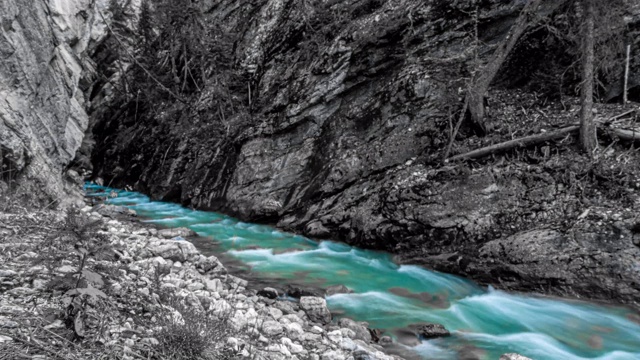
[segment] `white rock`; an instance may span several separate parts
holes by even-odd
[[[343,337],[352,338],[356,338],[356,334],[355,331],[352,330],[347,328],[341,328],[340,331],[341,332]]]
[[[64,265],[55,269],[56,272],[65,274],[68,273],[73,273],[77,271],[77,268],[73,266],[69,265]]]
[[[273,345],[269,345],[266,349],[267,352],[280,353],[286,356],[287,357],[291,357],[292,355],[285,345],[281,344],[271,344]]]
[[[533,360],[529,358],[518,354],[516,353],[506,353],[508,354],[503,354],[500,358],[500,360]]]
[[[35,289],[39,290],[43,290],[46,289],[48,281],[41,279],[34,279],[32,283],[32,287]]]
[[[0,335],[0,343],[4,343],[13,341],[14,340],[10,337],[2,335]]]
[[[269,320],[270,321],[265,321],[262,325],[262,331],[265,335],[270,336],[275,336],[281,334],[284,330],[283,326],[279,323],[275,321]]]
[[[270,316],[275,320],[279,320],[283,316],[283,312],[279,309],[272,307],[268,307],[267,310]]]
[[[300,336],[300,340],[308,342],[316,343],[321,341],[322,340],[322,336],[318,334],[308,333],[304,333]]]
[[[150,296],[150,292],[149,288],[145,287],[138,289],[138,293],[146,297]]]
[[[230,346],[233,350],[238,351],[239,349],[239,340],[233,337],[229,337],[227,340],[227,345]]]
[[[351,339],[347,338],[346,339],[342,339],[340,342],[340,348],[341,348],[348,351],[352,351],[356,350],[357,346]]]
[[[219,292],[223,290],[223,285],[220,279],[214,278],[216,279],[205,279],[204,281],[206,289],[207,289],[212,292]]]
[[[301,337],[304,333],[304,331],[301,325],[297,323],[290,323],[285,325],[285,329],[288,336],[293,339],[296,340],[301,338]]]
[[[327,336],[332,342],[337,343],[341,341],[343,337],[342,332],[339,330],[335,330],[328,333],[327,332]]]
[[[293,343],[291,339],[284,337],[281,340],[282,344],[286,346],[292,354],[299,354],[304,352],[305,351],[303,347],[301,345]]]
[[[346,360],[346,358],[343,354],[338,351],[330,350],[332,351],[328,351],[322,354],[321,359],[322,360]]]
[[[232,309],[232,307],[226,300],[222,299],[220,299],[214,303],[212,309],[214,314],[218,316],[224,316],[228,314],[229,314]]]
[[[194,282],[187,285],[187,289],[191,291],[195,291],[204,289],[205,287],[206,286],[199,282]]]

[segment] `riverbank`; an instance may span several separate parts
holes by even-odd
[[[310,296],[292,302],[267,291],[258,296],[255,290],[247,289],[247,281],[230,274],[215,256],[203,256],[186,238],[194,233],[182,230],[159,230],[125,218],[133,212],[118,213],[118,208],[99,205],[68,214],[52,210],[30,211],[16,206],[0,213],[1,282],[0,307],[0,353],[10,357],[81,359],[130,359],[145,358],[188,359],[232,359],[244,357],[258,359],[398,359],[383,353],[380,346],[371,342],[371,335],[365,324],[345,320],[335,325],[323,298]]]
[[[427,359],[449,360],[461,358],[496,359],[506,352],[519,352],[537,360],[576,359],[613,356],[634,359],[640,352],[640,331],[637,314],[626,309],[567,300],[546,298],[535,294],[512,294],[479,286],[466,279],[410,265],[397,265],[388,253],[367,250],[332,241],[316,241],[269,226],[245,222],[224,214],[186,208],[175,203],[156,201],[141,193],[107,188],[88,184],[86,188],[90,197],[104,197],[114,194],[107,202],[134,210],[149,223],[172,227],[185,227],[197,232],[202,237],[193,239],[207,252],[206,244],[215,244],[216,253],[235,259],[240,268],[248,268],[250,279],[276,287],[291,283],[299,284],[303,289],[282,289],[289,294],[305,292],[326,295],[328,307],[333,314],[367,322],[387,334],[394,334],[400,343],[408,345],[413,357],[401,353],[402,357]],[[429,323],[443,324],[450,331],[451,337],[418,341],[415,330]],[[530,343],[533,336],[535,347]]]

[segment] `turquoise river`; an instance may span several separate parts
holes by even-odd
[[[369,323],[372,328],[382,329],[391,335],[411,324],[427,322],[441,323],[453,333],[451,337],[423,341],[409,349],[419,359],[458,359],[471,352],[482,359],[498,359],[502,353],[516,352],[536,360],[607,359],[640,359],[640,317],[631,310],[620,307],[610,307],[577,301],[552,299],[543,296],[512,294],[480,286],[466,279],[409,265],[396,265],[389,254],[355,248],[338,242],[313,240],[268,226],[243,222],[220,213],[192,210],[173,203],[153,201],[143,194],[87,184],[87,196],[103,196],[114,190],[119,195],[106,201],[111,204],[126,206],[134,210],[147,222],[167,227],[189,227],[214,246],[217,253],[243,264],[251,278],[280,284],[293,283],[319,288],[342,284],[354,291],[350,294],[337,294],[326,298],[332,313]]]

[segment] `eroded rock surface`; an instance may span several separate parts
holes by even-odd
[[[156,198],[175,201],[197,208],[223,211],[247,220],[267,222],[317,238],[332,238],[363,247],[387,250],[400,255],[401,260],[471,277],[509,289],[541,291],[633,302],[640,300],[640,280],[634,236],[621,236],[614,223],[635,218],[640,180],[630,178],[627,186],[615,180],[618,175],[595,177],[587,196],[577,183],[585,177],[584,158],[565,154],[550,157],[549,147],[505,162],[470,164],[441,164],[452,121],[451,104],[460,105],[459,89],[473,56],[465,29],[471,30],[472,20],[456,10],[448,11],[450,2],[439,2],[437,6],[414,0],[332,2],[327,4],[274,0],[249,3],[227,0],[205,5],[204,13],[211,22],[222,24],[233,37],[233,75],[242,80],[234,87],[235,111],[223,106],[207,107],[216,102],[219,89],[212,83],[195,102],[196,113],[176,102],[162,106],[163,111],[136,117],[109,112],[103,113],[94,130],[99,144],[92,160],[97,174],[117,186],[129,185]],[[488,1],[482,7],[482,42],[490,47],[504,38],[522,2]],[[497,250],[503,242],[508,248],[517,233],[556,228],[562,237],[573,238],[582,245],[559,245],[545,237],[531,254],[517,249],[504,253]],[[513,138],[512,128],[496,120],[503,109],[492,109],[493,132],[501,134],[495,141]],[[461,152],[481,145],[472,128],[464,128],[468,140],[456,151]],[[538,133],[574,120],[567,118],[535,127]],[[544,258],[559,250],[565,251],[568,259]],[[533,131],[528,123],[516,126]],[[576,278],[594,279],[578,284]],[[520,109],[522,98],[512,105]],[[515,91],[504,95],[515,99]]]
[[[3,165],[8,166],[22,188],[28,193],[55,198],[63,194],[74,191],[72,186],[67,186],[63,172],[75,157],[89,123],[89,119],[85,109],[87,101],[85,93],[91,83],[95,66],[90,57],[96,46],[106,35],[105,26],[97,11],[104,11],[108,1],[72,0],[48,0],[40,1],[18,0],[7,0],[0,3],[0,122],[0,156]],[[70,198],[61,197],[63,202]]]

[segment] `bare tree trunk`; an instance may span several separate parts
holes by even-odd
[[[472,120],[483,132],[487,131],[484,121],[486,115],[484,103],[484,98],[491,83],[509,54],[513,49],[521,37],[531,24],[530,17],[532,13],[536,12],[543,0],[532,0],[527,2],[509,33],[504,41],[500,43],[485,66],[475,74],[467,90],[468,107]]]
[[[597,145],[595,125],[593,119],[593,111],[594,69],[595,25],[594,0],[583,0],[582,3],[585,17],[584,26],[584,34],[582,54],[582,78],[580,119],[581,123],[580,134],[580,141],[582,149],[591,157]]]
[[[629,75],[630,59],[630,53],[631,45],[628,44],[626,47],[626,53],[625,72],[624,77],[623,98],[623,103],[625,106],[628,102],[628,79]]]

